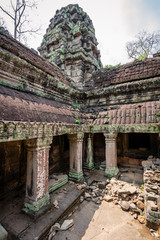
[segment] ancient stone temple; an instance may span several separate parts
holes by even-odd
[[[97,40],[95,36],[95,30],[93,26],[92,22],[88,15],[76,4],[74,5],[69,5],[61,10],[57,10],[56,14],[53,19],[50,20],[50,24],[43,39],[41,46],[39,49],[41,55],[64,70],[65,74],[73,80],[75,84],[78,89],[83,89],[88,86],[92,86],[92,73],[101,68],[102,66],[100,59],[100,53],[97,47]]]
[[[133,166],[137,169],[142,167],[142,162],[152,155],[155,159],[160,157],[160,57],[158,53],[152,58],[125,64],[111,69],[103,69],[100,59],[100,53],[97,47],[97,41],[95,37],[95,32],[92,22],[86,13],[77,5],[70,5],[56,12],[47,30],[39,49],[41,56],[37,54],[11,37],[0,32],[0,222],[3,226],[2,232],[6,235],[5,230],[18,239],[31,239],[29,232],[34,232],[34,239],[40,239],[38,234],[39,228],[36,221],[29,222],[30,217],[39,218],[43,225],[41,232],[42,236],[53,223],[52,219],[55,213],[51,211],[53,205],[52,192],[69,181],[83,182],[85,177],[84,172],[96,169],[101,169],[106,177],[118,176],[120,166]],[[11,208],[6,205],[7,197],[12,201],[17,190],[21,190],[20,207],[24,213],[13,211],[5,215]],[[151,211],[152,217],[160,218],[160,208],[158,203],[156,215]],[[40,216],[47,211],[50,221],[45,220]],[[12,220],[13,212],[16,216],[17,221]],[[158,190],[154,199],[158,199]],[[154,200],[156,204],[160,201]],[[12,224],[8,225],[9,220]]]

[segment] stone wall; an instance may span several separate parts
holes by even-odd
[[[149,156],[148,160],[142,163],[144,170],[144,184],[145,204],[145,216],[148,223],[150,225],[155,228],[160,226],[160,159],[158,158],[154,158],[153,156]]]

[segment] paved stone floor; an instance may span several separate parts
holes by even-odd
[[[146,226],[141,224],[136,220],[134,220],[132,216],[127,212],[122,211],[120,208],[112,203],[107,203],[109,202],[102,201],[101,205],[96,205],[95,203],[91,202],[84,201],[74,213],[70,218],[74,220],[74,224],[69,230],[57,232],[57,233],[53,239],[58,240],[156,240],[151,234],[149,230]]]
[[[49,231],[50,227],[57,221],[70,206],[82,193],[83,191],[77,190],[76,184],[69,184],[69,183],[57,190],[51,194],[51,200],[52,204],[57,199],[59,204],[59,209],[53,209],[42,216],[35,221],[31,218],[24,214],[21,210],[23,207],[25,193],[20,191],[16,196],[5,199],[0,201],[0,222],[6,229],[11,235],[10,239],[13,240],[15,236],[19,239],[28,240],[33,239],[37,239],[42,236],[44,232]],[[66,232],[57,234],[55,239],[61,239],[66,240],[66,237],[71,240],[78,240],[87,233],[88,226],[90,226],[94,222],[93,217],[97,210],[101,209],[101,205],[99,206],[92,202],[88,202],[84,201],[73,215],[75,224],[73,228]],[[105,181],[104,172],[99,170],[96,170],[86,175],[86,182],[90,185],[94,180],[99,181]],[[142,173],[131,171],[121,173],[123,178],[124,177],[126,181],[132,182],[138,179],[142,178]],[[119,209],[122,215],[125,213]],[[103,210],[107,213],[110,210]],[[125,226],[129,227],[129,223]],[[105,216],[107,214],[101,214]],[[110,213],[112,217],[112,213],[110,212]],[[89,236],[88,240],[91,238]],[[105,221],[108,222],[108,220]],[[141,238],[138,239],[141,240]]]

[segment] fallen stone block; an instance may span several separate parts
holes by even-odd
[[[49,193],[50,193],[54,191],[64,185],[68,182],[68,175],[60,174],[54,174],[50,176],[49,183]]]
[[[73,224],[73,219],[69,220],[65,220],[61,226],[61,230],[65,231],[66,230],[73,226],[74,222]]]
[[[122,210],[127,211],[129,210],[130,206],[130,204],[126,201],[122,201],[121,200],[120,205],[122,209]]]
[[[138,216],[138,220],[141,224],[145,224],[145,217],[143,216]]]
[[[109,202],[113,201],[113,198],[111,196],[105,195],[103,198],[104,201]]]

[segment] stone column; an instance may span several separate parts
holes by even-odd
[[[25,207],[23,210],[27,213],[34,216],[37,216],[48,209],[50,206],[50,198],[48,190],[48,179],[49,157],[49,153],[50,145],[52,141],[52,138],[37,138],[39,139],[34,139],[28,140],[25,142],[27,151],[27,169],[26,186]]]
[[[87,153],[86,158],[84,164],[84,168],[88,170],[92,170],[94,168],[93,155],[93,134],[89,133],[87,137],[87,147],[86,145],[87,149]]]
[[[80,133],[76,134],[68,135],[70,147],[70,166],[69,175],[69,179],[74,181],[79,182],[83,181],[82,163],[82,150],[84,134],[83,133]]]
[[[106,163],[105,176],[106,176],[110,177],[115,176],[117,175],[119,171],[117,167],[117,146],[116,142],[117,134],[115,133],[104,133],[105,139],[105,153]]]

